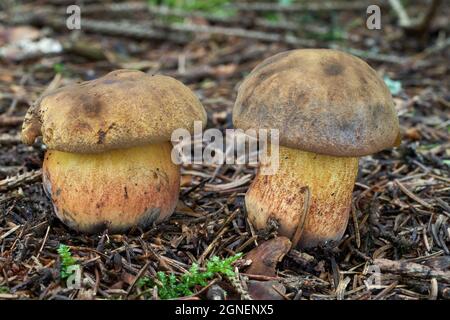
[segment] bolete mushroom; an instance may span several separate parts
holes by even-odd
[[[64,87],[44,95],[28,110],[22,129],[22,141],[31,145],[40,134],[48,149],[43,164],[43,182],[45,190],[52,200],[56,215],[66,224],[74,229],[88,233],[97,232],[106,228],[111,232],[122,232],[134,226],[145,228],[170,216],[174,210],[178,199],[180,182],[179,167],[172,162],[170,138],[173,130],[183,127],[193,133],[194,121],[200,121],[206,125],[206,113],[198,98],[182,83],[170,77],[159,75],[151,76],[139,71],[117,70],[97,79]]]
[[[245,203],[250,221],[259,229],[265,228],[270,217],[279,222],[279,234],[289,238],[300,247],[313,247],[331,240],[337,241],[342,237],[347,225],[353,189],[358,169],[358,158],[397,145],[400,140],[398,119],[390,93],[383,81],[371,67],[360,59],[340,51],[323,49],[303,49],[284,52],[271,57],[259,64],[245,79],[239,89],[233,112],[233,120],[235,127],[243,129],[279,129],[279,167],[274,175],[262,175],[258,172],[245,197]]]

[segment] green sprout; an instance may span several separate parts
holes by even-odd
[[[199,265],[194,262],[188,272],[178,277],[173,274],[167,274],[163,272],[157,272],[156,279],[152,279],[146,276],[139,279],[137,285],[140,289],[147,290],[156,286],[158,289],[159,298],[164,299],[172,299],[192,295],[193,293],[192,289],[197,286],[206,286],[210,280],[219,275],[222,275],[229,278],[235,276],[232,264],[243,255],[239,253],[231,257],[224,259],[215,256],[206,262],[206,266],[205,271],[200,271]]]
[[[0,286],[0,294],[6,294],[10,293],[10,291],[8,287],[4,286]]]
[[[61,279],[66,279],[73,273],[68,269],[72,266],[76,265],[76,261],[72,256],[69,246],[62,244],[60,244],[57,250],[58,253],[60,257],[60,275]]]
[[[55,63],[53,66],[54,72],[57,74],[61,74],[65,73],[65,67],[63,63]]]

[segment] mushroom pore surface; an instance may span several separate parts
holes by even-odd
[[[275,175],[262,175],[258,172],[245,197],[245,201],[249,219],[257,229],[265,229],[269,219],[273,219],[279,223],[278,234],[295,240],[293,244],[302,248],[313,247],[331,240],[337,241],[342,237],[347,224],[351,202],[352,192],[358,169],[358,157],[338,157],[313,153],[280,146],[279,151],[279,167]],[[267,165],[271,165],[270,161]]]
[[[47,151],[43,164],[44,188],[52,200],[56,214],[68,226],[81,232],[95,233],[107,228],[111,233],[122,232],[134,226],[145,228],[156,222],[162,221],[172,214],[177,203],[180,183],[179,167],[171,162],[171,151],[172,147],[170,142],[165,142],[124,149],[111,150],[102,153],[92,154],[71,153],[53,150]]]

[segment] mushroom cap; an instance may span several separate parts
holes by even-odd
[[[184,128],[193,133],[194,121],[202,121],[203,128],[206,124],[207,118],[206,113],[201,103],[191,90],[176,79],[161,75],[149,75],[140,71],[128,70],[117,70],[97,79],[63,87],[47,94],[42,97],[29,109],[25,118],[22,130],[22,139],[24,143],[32,144],[38,136],[42,135],[44,142],[49,149],[77,153],[97,153],[115,149],[125,148],[171,140],[171,134],[175,129]]]
[[[233,122],[235,127],[245,130],[252,129],[279,129],[280,145],[288,147],[321,154],[356,157],[371,154],[398,144],[400,137],[398,119],[390,92],[384,82],[370,66],[361,59],[340,51],[324,49],[300,49],[280,53],[265,60],[257,66],[241,84],[233,111]]]

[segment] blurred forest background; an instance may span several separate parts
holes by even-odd
[[[446,0],[267,1],[185,0],[112,1],[84,0],[0,0],[0,299],[152,299],[182,296],[174,287],[193,264],[198,264],[201,272],[214,255],[224,259],[243,253],[236,265],[240,271],[232,277],[214,275],[204,284],[193,287],[188,299],[206,299],[226,294],[231,299],[450,299],[450,142],[450,65],[450,8]],[[256,233],[246,219],[243,198],[256,169],[248,166],[186,166],[182,168],[182,190],[177,210],[169,221],[150,230],[133,230],[123,235],[84,235],[68,229],[54,217],[50,202],[43,193],[40,170],[45,149],[40,140],[32,147],[21,144],[20,129],[26,109],[44,92],[68,84],[96,78],[118,68],[128,68],[173,76],[189,86],[198,96],[208,112],[208,127],[231,128],[231,111],[240,82],[261,60],[284,50],[317,47],[344,50],[367,61],[385,81],[394,97],[403,135],[401,147],[361,159],[359,176],[354,192],[352,217],[343,240],[336,244],[303,252],[286,247],[277,237],[277,226]],[[62,270],[69,265],[81,265],[83,288],[69,289],[63,279]],[[247,269],[245,257],[257,257],[270,251],[271,268]],[[69,29],[66,24],[75,11],[66,12],[73,3],[81,8],[81,29]],[[378,5],[381,15],[380,29],[368,29],[367,20],[373,15],[366,10],[371,5]],[[229,270],[226,260],[219,260],[223,269]],[[373,270],[381,271],[374,279]]]

